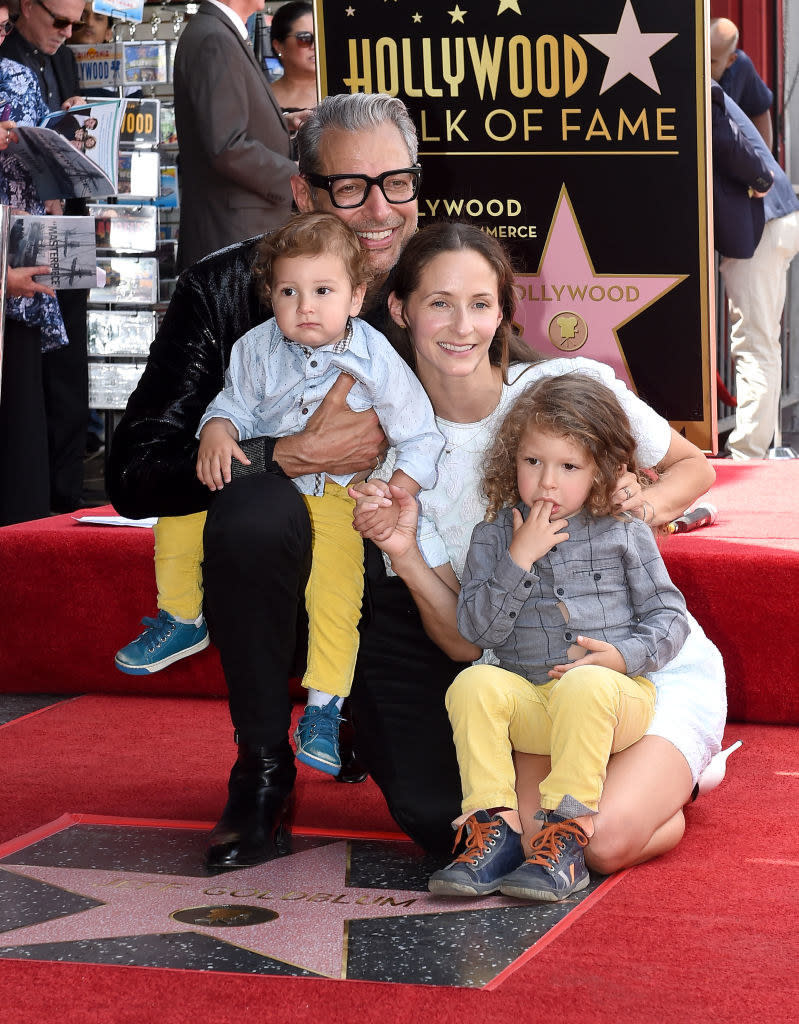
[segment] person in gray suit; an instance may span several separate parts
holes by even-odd
[[[246,17],[262,9],[262,0],[203,0],[197,13],[190,20],[178,41],[174,69],[175,118],[180,148],[179,170],[181,193],[178,264],[182,270],[209,253],[285,223],[291,211],[290,177],[298,171],[290,156],[290,139],[286,121],[250,46],[245,25]]]

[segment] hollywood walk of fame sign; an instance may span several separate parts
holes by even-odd
[[[713,341],[712,256],[708,222],[704,58],[705,2],[663,3],[659,0],[563,0],[555,5],[533,0],[491,0],[454,4],[451,0],[315,1],[321,95],[373,90],[398,96],[406,103],[417,128],[423,177],[419,206],[420,226],[440,218],[474,222],[506,243],[519,270],[517,322],[530,346],[544,356],[577,355],[602,360],[675,426],[704,449],[715,447],[715,353]]]
[[[121,823],[109,818],[67,815],[36,833],[0,847],[0,958],[60,961],[476,987],[493,986],[539,946],[552,939],[619,880],[593,879],[589,888],[558,904],[534,904],[498,896],[470,899],[434,897],[427,890],[430,860],[410,842],[343,839],[333,836],[295,836],[293,853],[263,865],[212,875],[201,868],[207,832],[177,823]]]

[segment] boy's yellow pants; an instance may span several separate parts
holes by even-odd
[[[363,542],[352,526],[353,501],[341,485],[328,481],[323,496],[303,496],[311,518],[313,542],[312,566],[306,590],[306,604],[309,620],[308,660],[303,685],[343,698],[350,692],[358,648],[358,629],[363,591]],[[206,512],[186,516],[159,518],[154,527],[155,568],[159,607],[180,619],[195,621],[202,611],[202,580],[203,536]]]

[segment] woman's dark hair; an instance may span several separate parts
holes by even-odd
[[[272,41],[283,42],[291,32],[296,21],[305,15],[313,13],[313,4],[304,0],[292,0],[280,7],[274,15],[271,22],[270,35]]]
[[[540,358],[515,333],[512,326],[516,303],[514,287],[515,273],[507,251],[495,238],[473,225],[460,222],[438,222],[425,227],[414,235],[405,247],[392,275],[392,291],[403,304],[417,288],[425,268],[437,256],[447,252],[472,251],[483,257],[496,275],[498,297],[502,318],[489,349],[489,362],[502,368],[503,378],[507,381],[507,368],[511,362],[532,362]],[[407,331],[392,323],[389,328],[389,337],[395,348],[411,366],[415,366],[415,356],[412,343]]]
[[[611,515],[618,477],[625,468],[637,474],[636,445],[627,416],[613,391],[588,373],[574,372],[555,376],[545,376],[528,386],[511,406],[484,460],[482,489],[488,500],[486,520],[493,521],[500,509],[515,505],[519,500],[516,459],[521,440],[529,427],[535,426],[545,433],[566,438],[589,455],[596,467],[593,485],[586,501],[586,508],[594,517]],[[649,481],[639,473],[642,484]]]

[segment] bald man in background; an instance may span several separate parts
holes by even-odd
[[[713,18],[710,22],[710,64],[711,76],[745,113],[758,130],[769,150],[773,149],[773,129],[771,111],[773,93],[761,78],[747,54],[738,48],[739,30],[733,22],[726,18]]]

